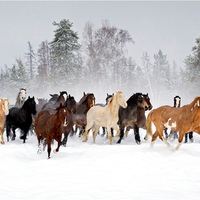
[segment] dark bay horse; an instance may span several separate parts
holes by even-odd
[[[69,133],[73,130],[73,127],[74,125],[77,126],[75,127],[80,129],[80,135],[85,130],[86,122],[86,115],[89,109],[95,105],[95,97],[93,93],[87,93],[87,95],[84,91],[83,96],[77,104],[76,107],[76,113],[73,114],[72,120],[73,122],[68,124],[66,128],[65,126],[65,131],[63,140],[62,142],[63,146],[67,146],[66,145],[68,138]],[[71,134],[73,135],[77,132],[76,131]]]
[[[52,110],[52,111],[57,107],[61,104],[60,103],[64,104],[67,99],[68,94],[67,93],[66,91],[62,91],[58,97],[57,96],[56,94],[53,96],[52,97],[48,102],[43,105],[42,110]],[[56,98],[56,102],[55,100]]]
[[[124,134],[125,129],[126,127],[126,132],[130,130],[131,128],[134,129],[135,139],[136,143],[139,144],[141,143],[139,132],[139,128],[141,128],[145,129],[145,125],[146,121],[145,111],[150,110],[152,109],[152,105],[149,98],[148,94],[136,93],[135,92],[127,101],[127,108],[123,109],[125,108],[120,107],[119,112],[119,119],[118,124],[120,128],[120,137],[117,143],[121,143],[122,138],[123,140]]]
[[[41,146],[42,144],[43,148],[44,151],[47,143],[48,148],[47,149],[48,154],[48,158],[50,158],[51,148],[51,144],[52,140],[56,140],[58,142],[58,146],[57,147],[54,151],[54,153],[58,152],[61,144],[62,136],[62,135],[65,131],[66,126],[70,123],[72,122],[72,115],[76,110],[76,102],[73,97],[69,95],[66,101],[63,106],[60,102],[60,106],[55,109],[55,113],[51,114],[48,110],[42,110],[38,115],[36,119],[34,124],[35,128],[35,132],[37,136],[39,150],[38,148],[38,153],[41,153]]]
[[[20,139],[23,139],[23,143],[25,143],[26,137],[32,123],[32,115],[35,115],[36,113],[36,103],[33,96],[31,99],[29,96],[27,100],[26,100],[21,108],[13,107],[9,109],[9,113],[6,118],[6,127],[7,141],[9,141],[10,131],[10,129],[12,129],[13,135],[11,139],[11,140],[15,140],[16,135],[15,132],[16,129],[19,128],[23,131],[23,136],[20,137]]]

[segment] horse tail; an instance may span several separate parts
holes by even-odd
[[[146,126],[146,134],[144,138],[146,140],[150,139],[149,138],[150,135],[152,138],[153,133],[152,132],[152,121],[151,120],[153,111],[152,113],[152,111],[148,114],[147,118],[145,126]]]

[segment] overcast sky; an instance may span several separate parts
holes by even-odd
[[[109,20],[110,24],[120,29],[128,30],[135,42],[129,53],[139,65],[141,62],[142,53],[147,52],[151,58],[151,62],[153,62],[153,55],[161,49],[171,64],[175,60],[179,66],[183,66],[183,62],[187,55],[192,53],[191,49],[195,44],[195,39],[200,36],[200,1],[189,2],[179,1],[174,2],[170,1],[165,2],[159,1],[126,1],[112,1],[108,2],[104,1],[86,1],[88,2],[80,1],[72,2],[68,1],[62,2],[45,1],[41,2],[11,1],[13,2],[4,1],[0,1],[0,67],[7,65],[10,67],[15,63],[15,59],[20,57],[24,60],[24,54],[28,52],[28,40],[32,44],[34,52],[36,52],[41,42],[45,40],[52,41],[54,35],[54,31],[56,27],[52,25],[53,21],[59,22],[63,19],[69,19],[73,24],[73,30],[79,33],[80,40],[82,37],[83,29],[86,22],[89,21],[95,25],[95,28],[100,28],[101,21],[105,19]]]

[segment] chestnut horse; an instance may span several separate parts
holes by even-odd
[[[95,105],[95,97],[93,93],[87,93],[87,95],[84,91],[83,96],[77,104],[76,107],[76,113],[73,114],[72,118],[72,122],[69,123],[65,128],[64,137],[62,142],[63,146],[67,146],[66,145],[68,138],[69,133],[72,131],[71,136],[73,136],[76,132],[79,127],[80,131],[79,135],[81,135],[84,130],[85,130],[86,122],[86,114],[91,107]],[[74,132],[73,128],[74,124],[76,126],[75,129],[76,129]]]
[[[41,153],[41,144],[43,147],[44,151],[47,143],[48,146],[47,150],[48,154],[48,158],[50,158],[51,148],[51,143],[53,139],[57,141],[58,142],[58,146],[57,147],[54,151],[54,153],[58,152],[61,144],[62,134],[63,133],[65,128],[68,124],[72,117],[72,112],[73,114],[76,110],[76,102],[73,97],[69,96],[64,104],[60,103],[60,106],[55,109],[55,113],[51,114],[48,110],[43,110],[40,112],[35,120],[34,124],[35,128],[35,132],[37,136],[39,150],[38,148],[38,153]]]
[[[124,94],[120,91],[118,91],[110,100],[106,106],[105,107],[99,106],[93,106],[87,113],[87,123],[84,134],[82,135],[83,141],[84,142],[86,142],[88,140],[88,136],[90,129],[92,130],[93,134],[93,142],[95,142],[95,139],[100,127],[106,127],[108,132],[108,135],[109,143],[112,144],[112,140],[113,140],[111,133],[111,128],[113,128],[117,132],[115,137],[114,138],[114,139],[119,136],[120,132],[120,131],[117,124],[119,118],[118,115],[119,107],[121,106],[126,109],[127,105]]]
[[[6,143],[4,141],[3,132],[6,119],[6,117],[9,113],[9,100],[7,98],[3,98],[1,99],[0,100],[0,136],[1,144],[2,144]]]
[[[120,127],[120,137],[117,143],[121,143],[121,141],[124,136],[124,131],[126,127],[125,136],[126,138],[128,134],[128,131],[132,128],[134,131],[135,136],[135,140],[137,144],[140,144],[141,140],[140,141],[139,128],[141,128],[146,129],[145,125],[146,121],[145,111],[150,110],[152,109],[152,105],[149,98],[148,93],[146,94],[138,93],[134,93],[127,101],[127,105],[128,105],[126,109],[120,108],[119,111],[119,119],[118,123]]]
[[[147,133],[151,136],[152,136],[151,147],[153,147],[155,141],[158,136],[167,146],[171,146],[170,145],[166,140],[163,135],[163,131],[165,128],[169,128],[174,131],[179,131],[178,145],[177,145],[175,149],[178,150],[182,143],[184,135],[189,132],[193,131],[198,133],[199,134],[200,134],[199,129],[200,131],[200,97],[196,97],[190,104],[177,108],[169,106],[162,106],[158,108],[151,111],[147,117],[146,125],[147,129]],[[155,131],[153,134],[152,125],[153,123],[155,126]]]

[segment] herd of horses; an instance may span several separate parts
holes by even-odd
[[[151,145],[152,147],[158,136],[168,147],[170,144],[167,140],[178,135],[178,144],[175,149],[178,150],[183,140],[184,136],[189,134],[189,139],[193,139],[192,134],[195,132],[200,134],[200,97],[196,97],[190,104],[180,107],[180,96],[174,97],[174,106],[162,106],[152,110],[153,107],[148,94],[134,93],[127,101],[123,93],[119,90],[111,95],[107,94],[106,100],[106,104],[96,104],[94,94],[84,92],[82,98],[77,102],[74,97],[69,94],[64,90],[58,94],[50,94],[51,98],[49,100],[45,99],[39,99],[36,105],[35,96],[26,98],[26,89],[21,88],[18,94],[15,105],[10,108],[8,98],[0,99],[0,135],[1,143],[4,145],[3,130],[6,129],[7,143],[10,139],[15,141],[16,133],[16,129],[20,129],[21,133],[20,138],[25,143],[27,138],[28,132],[32,130],[36,136],[38,141],[38,153],[41,153],[47,147],[48,159],[51,155],[51,146],[54,140],[57,141],[57,147],[54,151],[54,153],[58,152],[61,145],[66,146],[69,135],[74,136],[79,130],[79,136],[84,143],[88,140],[88,133],[92,132],[93,141],[94,143],[101,126],[103,131],[102,136],[107,135],[110,145],[114,142],[119,143],[127,136],[130,129],[133,129],[137,145],[141,143],[139,131],[140,128],[145,129],[147,132],[144,139],[147,140],[151,136]],[[168,136],[167,129],[171,130]],[[146,111],[150,111],[149,112],[146,118]],[[153,124],[155,127],[155,131],[153,131]]]

